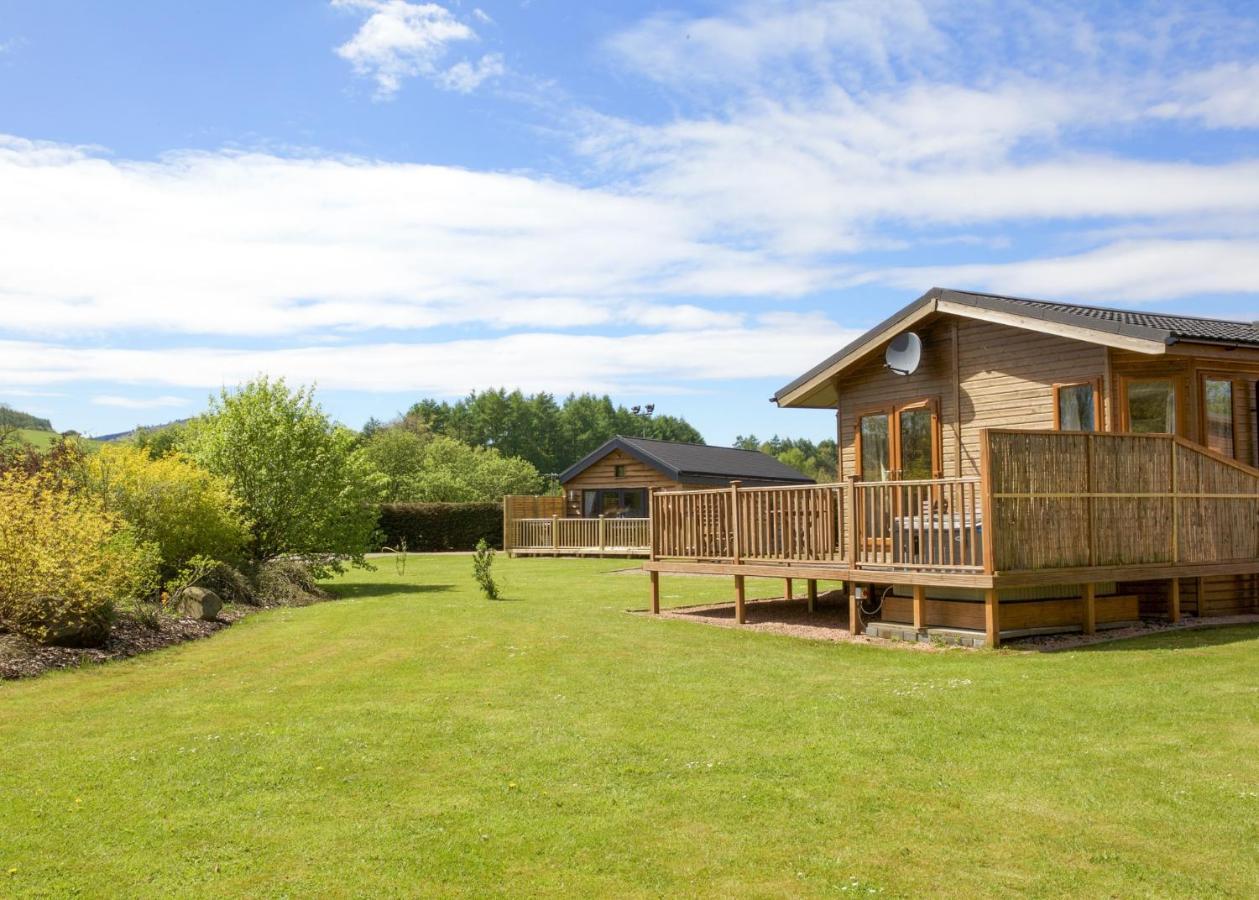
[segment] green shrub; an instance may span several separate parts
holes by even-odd
[[[159,546],[163,578],[172,578],[196,556],[238,563],[250,536],[248,525],[225,480],[216,477],[194,464],[190,458],[175,452],[154,460],[145,450],[129,445],[107,445],[85,459],[82,467],[84,489],[99,498],[105,509],[118,514],[134,528],[138,536]]]
[[[383,497],[385,479],[356,447],[358,435],[334,424],[314,401],[311,389],[290,390],[282,379],[273,381],[263,377],[211,399],[209,413],[189,425],[185,441],[186,451],[203,467],[227,481],[251,523],[250,561],[255,564],[283,557],[302,559],[317,574],[342,570],[344,560],[360,563],[373,538],[378,501]]]
[[[487,599],[496,601],[499,597],[499,588],[493,577],[492,569],[494,556],[494,551],[483,538],[477,544],[473,558],[474,577]]]
[[[501,548],[503,521],[501,503],[480,502],[476,503],[396,503],[383,505],[380,512],[379,527],[383,542],[380,546],[397,547],[404,545],[412,552],[456,551],[472,551],[482,539],[493,547]]]
[[[155,591],[160,556],[155,545],[142,541],[120,517],[104,509],[97,496],[78,494],[48,471],[30,473],[14,468],[0,475],[0,626],[42,642],[87,645],[99,644],[107,637],[117,603],[133,601]]]

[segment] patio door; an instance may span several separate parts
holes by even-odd
[[[938,475],[940,468],[940,428],[937,403],[933,400],[924,400],[870,411],[860,416],[857,423],[856,450],[861,482],[876,482],[930,479]],[[863,543],[866,553],[891,553],[897,523],[912,515],[922,515],[924,511],[908,509],[909,488],[890,486],[884,489],[867,489],[862,492],[864,503],[859,514],[863,525]]]
[[[869,411],[859,416],[856,437],[857,463],[861,481],[924,480],[940,476],[940,428],[937,403],[932,399]]]

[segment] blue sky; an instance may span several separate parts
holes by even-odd
[[[325,407],[349,425],[394,414],[422,396],[450,397],[497,385],[558,393],[592,390],[688,417],[714,443],[745,433],[830,436],[829,413],[777,410],[765,400],[773,390],[932,285],[1259,320],[1259,20],[1251,4],[1108,4],[1098,13],[1067,3],[837,2],[690,4],[363,0],[119,4],[0,0],[0,401],[54,418],[54,425],[97,434],[196,413],[209,392],[261,371],[319,385]]]

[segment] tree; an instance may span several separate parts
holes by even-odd
[[[817,442],[801,438],[780,438],[777,434],[767,441],[761,441],[754,435],[739,435],[733,445],[741,449],[757,450],[773,456],[785,464],[821,483],[835,482],[837,475],[837,443],[833,440],[827,439]]]
[[[384,501],[389,502],[400,502],[413,499],[414,483],[424,464],[426,445],[430,439],[423,438],[408,428],[397,426],[378,429],[363,443],[363,452],[366,458],[385,478]]]
[[[545,489],[545,481],[534,466],[524,459],[504,456],[496,450],[469,446],[444,436],[437,436],[425,443],[419,469],[407,484],[404,500],[418,502],[453,502],[498,501],[506,494],[532,494]]]
[[[544,392],[532,395],[500,389],[471,394],[453,404],[427,399],[412,405],[403,422],[421,424],[435,434],[443,435],[474,447],[493,448],[508,457],[522,457],[543,473],[554,475],[616,435],[702,443],[702,436],[682,418],[656,414],[653,405],[628,408],[614,404],[609,397],[586,394],[569,396],[560,405],[553,395]]]
[[[299,557],[320,572],[328,568],[339,570],[346,559],[361,564],[376,522],[377,506],[387,481],[356,447],[357,434],[333,424],[313,399],[313,389],[290,390],[284,381],[260,377],[231,392],[223,390],[218,398],[212,398],[208,413],[190,428],[185,446],[189,454],[210,472],[226,479],[251,522],[250,558],[256,563],[288,555]]]

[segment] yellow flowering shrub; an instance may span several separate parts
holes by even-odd
[[[196,555],[232,563],[237,562],[250,536],[248,525],[226,482],[203,469],[181,453],[174,452],[155,460],[142,448],[124,445],[106,445],[83,461],[84,488],[99,499],[107,511],[118,514],[133,527],[139,538],[159,546],[163,577],[171,578]]]
[[[156,546],[141,541],[117,514],[106,511],[98,498],[72,489],[46,471],[31,473],[13,469],[0,474],[0,626],[46,643],[95,644],[107,637],[115,603],[134,599],[152,591],[156,584],[158,557]]]

